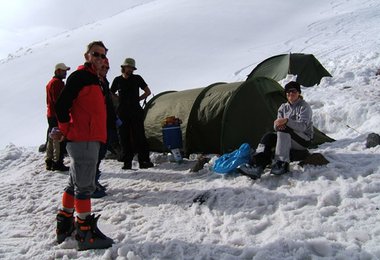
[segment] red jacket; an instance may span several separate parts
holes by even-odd
[[[105,99],[99,81],[99,79],[95,72],[87,65],[77,67],[77,71],[73,72],[68,78],[66,82],[66,86],[59,97],[55,107],[59,126],[59,128],[69,141],[99,141],[105,143],[107,138],[106,121],[106,110]]]
[[[56,103],[58,98],[64,87],[64,83],[63,83],[62,79],[58,78],[59,77],[54,76],[48,83],[46,87],[46,92],[47,112],[47,117],[56,117],[55,106]]]

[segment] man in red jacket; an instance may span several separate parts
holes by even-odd
[[[64,84],[63,79],[66,79],[67,71],[71,69],[63,63],[58,63],[55,67],[54,76],[48,83],[46,87],[47,114],[48,126],[48,133],[50,133],[53,128],[58,126],[58,122],[56,117],[55,106],[58,98],[64,88]],[[69,167],[65,166],[63,163],[63,150],[65,143],[61,143],[57,140],[53,140],[52,138],[48,137],[46,152],[46,169],[49,170],[68,171]]]
[[[112,246],[113,240],[104,235],[97,227],[98,216],[91,214],[91,195],[95,189],[95,182],[96,168],[99,153],[100,143],[105,143],[107,138],[106,123],[106,108],[105,99],[100,82],[99,73],[106,59],[107,47],[100,41],[96,41],[89,44],[84,55],[86,62],[70,75],[67,81],[66,86],[58,99],[56,106],[56,111],[59,124],[59,129],[63,136],[56,135],[54,139],[61,139],[65,138],[67,141],[67,151],[71,158],[70,173],[68,186],[65,189],[62,200],[62,208],[57,215],[57,242],[61,244],[76,228],[76,235],[79,250],[96,249],[107,248]],[[75,224],[73,214],[76,210],[76,219]]]

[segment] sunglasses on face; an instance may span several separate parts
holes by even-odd
[[[293,93],[293,94],[298,92],[297,89],[290,89],[286,91],[287,95],[289,93]]]
[[[97,52],[91,52],[90,54],[94,57],[99,58],[100,57],[102,59],[106,59],[107,58],[105,54],[101,54]]]

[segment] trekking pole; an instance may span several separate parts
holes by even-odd
[[[146,97],[143,102],[142,108],[144,109],[147,103],[147,98],[149,97]],[[152,98],[153,97],[156,95],[152,94]]]
[[[142,108],[144,109],[146,105],[147,101],[146,103],[147,98],[145,98],[143,102]]]
[[[347,127],[353,130],[359,134],[363,134],[362,133],[352,127],[347,124],[346,123],[346,127]]]
[[[329,117],[336,121],[337,121],[343,125],[344,125],[348,128],[352,129],[353,130],[359,134],[363,134],[357,130],[349,125],[342,122],[342,120],[337,118],[330,115],[328,115]]]

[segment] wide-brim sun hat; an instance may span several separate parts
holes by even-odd
[[[123,61],[125,62],[120,66],[123,67],[128,66],[133,68],[134,70],[138,69],[136,67],[136,63],[134,59],[132,58],[127,58]]]

